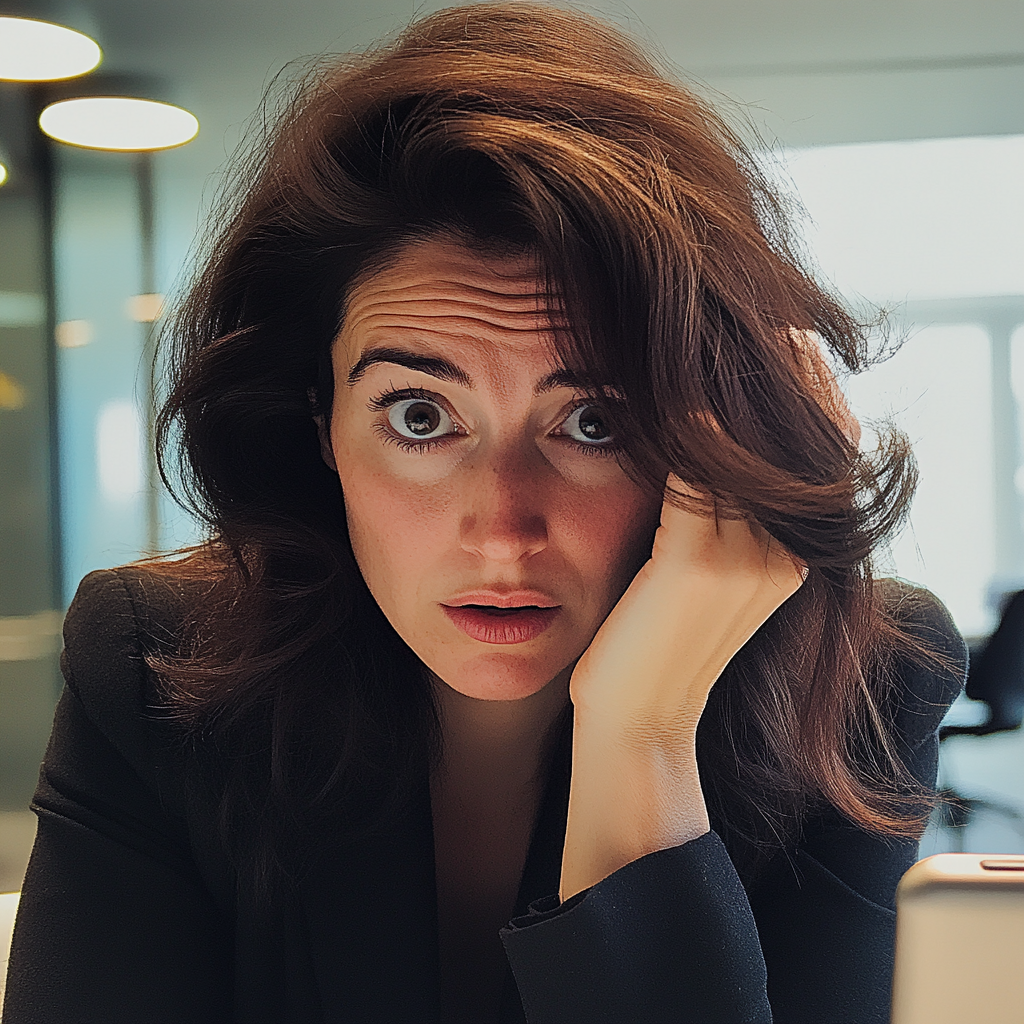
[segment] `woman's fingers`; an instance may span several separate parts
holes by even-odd
[[[791,334],[796,344],[806,377],[815,393],[818,402],[829,417],[855,446],[859,444],[861,436],[860,422],[852,412],[841,389],[824,357],[818,337],[814,332],[793,330]]]
[[[758,538],[765,553],[765,571],[771,582],[782,590],[788,591],[788,597],[803,584],[809,574],[809,567],[762,527],[757,523],[748,523],[748,527],[753,535]]]
[[[806,579],[807,566],[757,523],[721,509],[710,496],[670,474],[667,481],[660,528],[656,536],[652,558],[656,567],[664,561],[666,571],[705,573],[725,576],[737,573],[763,575],[788,596]],[[668,499],[670,492],[700,501],[712,510],[706,514],[679,508]]]
[[[652,555],[603,624],[577,666],[571,685],[573,703],[610,722],[632,723],[642,736],[649,725],[656,731],[666,723],[695,725],[712,686],[733,656],[782,603],[802,585],[805,566],[761,527],[741,518],[716,515],[712,511],[692,511],[674,506],[666,497]],[[701,493],[672,476],[667,484],[679,495],[700,499]]]

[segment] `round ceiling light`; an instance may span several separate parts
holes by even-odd
[[[41,81],[56,80],[78,76],[93,70],[100,62],[102,55],[100,47],[88,36],[69,28],[43,21],[14,17],[0,17],[0,79],[18,81]]]
[[[6,167],[0,162],[0,185],[3,185],[6,181],[8,176],[8,172]]]
[[[171,148],[185,144],[195,137],[199,129],[199,122],[191,113],[177,106],[149,100],[110,96],[75,98],[56,102],[43,109],[39,119],[40,128],[49,136],[59,141],[86,148],[134,152]]]

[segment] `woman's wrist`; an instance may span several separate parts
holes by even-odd
[[[627,864],[653,852],[682,844],[705,834],[710,828],[696,761],[695,728],[677,722],[668,730],[659,723],[625,729],[576,713],[574,727],[572,777],[560,889],[562,901],[591,886]]]

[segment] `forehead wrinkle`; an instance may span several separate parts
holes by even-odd
[[[483,277],[473,280],[466,278],[457,279],[423,273],[414,275],[384,274],[369,279],[356,287],[353,291],[369,290],[387,293],[413,291],[420,288],[473,292],[493,298],[524,299],[549,298],[556,294],[546,289],[538,289],[538,279],[530,276],[521,276],[499,279],[507,287],[497,287],[492,277],[485,284]]]
[[[374,348],[398,353],[395,363],[473,388],[472,378],[461,368],[457,348],[454,360],[445,355],[453,352],[452,345],[472,345],[483,373],[500,392],[513,393],[519,384],[531,388],[535,397],[558,388],[579,388],[571,374],[559,364],[555,342],[558,331],[565,329],[564,314],[556,292],[533,264],[525,268],[524,261],[495,261],[458,246],[430,244],[410,248],[399,261],[355,283],[350,293],[336,342],[355,363],[348,377],[389,360],[373,358],[366,364],[359,352],[372,354]],[[518,366],[535,340],[544,351],[546,367],[530,359],[539,377],[523,382]],[[409,365],[425,359],[421,367]]]
[[[554,313],[557,320],[560,310],[539,303],[540,294],[529,296],[500,296],[505,302],[497,303],[480,291],[467,296],[464,288],[443,292],[433,288],[423,288],[423,294],[414,294],[420,289],[399,289],[362,296],[353,296],[354,300],[346,311],[345,322],[360,321],[383,311],[406,314],[420,306],[422,311],[411,314],[418,316],[433,316],[438,314],[421,308],[425,306],[436,307],[442,310],[470,310],[479,319],[490,319],[497,323],[519,321],[528,317],[531,322],[550,324]]]
[[[370,315],[360,320],[351,331],[343,331],[348,335],[357,333],[367,339],[382,332],[397,331],[439,336],[449,335],[455,338],[499,342],[507,336],[513,337],[526,335],[537,336],[545,340],[554,336],[549,321],[532,316],[514,320],[505,320],[443,311],[430,314],[394,313],[389,311]]]
[[[496,309],[492,304],[458,299],[441,299],[432,291],[423,298],[407,298],[397,301],[384,297],[371,296],[356,304],[346,317],[336,341],[349,351],[350,358],[356,356],[356,348],[365,348],[378,337],[398,333],[405,335],[489,342],[498,344],[514,342],[527,337],[538,337],[546,346],[551,344],[555,329],[549,316],[532,304],[528,308],[510,309]]]

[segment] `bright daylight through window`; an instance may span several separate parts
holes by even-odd
[[[982,636],[995,625],[1000,594],[1024,585],[1024,547],[1021,522],[1020,403],[1024,395],[1024,334],[1015,330],[1024,319],[1024,135],[858,144],[785,151],[780,160],[783,177],[797,190],[808,215],[803,236],[821,271],[848,300],[887,310],[890,341],[905,341],[895,357],[846,382],[853,409],[865,422],[891,415],[914,443],[922,477],[908,527],[892,546],[891,567],[897,574],[931,589],[946,602],[965,636]],[[998,415],[1017,424],[1013,434],[995,428]]]

